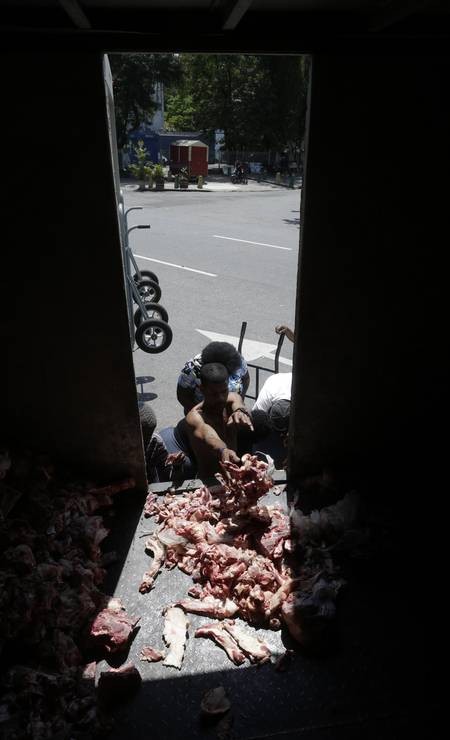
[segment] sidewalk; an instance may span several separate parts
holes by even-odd
[[[272,191],[276,189],[289,187],[286,183],[276,184],[274,180],[262,180],[259,182],[255,179],[249,179],[247,185],[237,184],[231,183],[230,179],[226,177],[215,175],[209,175],[203,185],[203,188],[199,189],[196,182],[190,182],[187,190],[175,189],[174,182],[166,181],[163,191],[155,191],[153,187],[152,192],[232,192],[236,191],[253,192],[259,192]],[[128,178],[121,178],[121,186],[126,191],[138,191],[138,186],[136,181]],[[294,182],[294,189],[299,189],[301,185],[298,177]],[[140,192],[150,192],[147,188],[145,191]]]

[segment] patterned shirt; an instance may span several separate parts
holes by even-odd
[[[172,466],[166,464],[168,453],[166,446],[159,434],[154,433],[151,438],[149,443],[145,451],[145,457],[148,483],[171,480]]]
[[[185,364],[178,379],[178,386],[194,391],[195,404],[203,401],[203,395],[200,390],[200,372],[202,365],[201,352]],[[235,392],[243,396],[244,390],[243,379],[248,371],[247,365],[245,360],[241,355],[241,364],[234,374],[229,375],[228,384],[228,388],[230,392]]]

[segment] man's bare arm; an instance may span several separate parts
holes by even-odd
[[[239,464],[239,458],[233,450],[227,447],[226,442],[221,438],[213,427],[205,422],[201,415],[195,407],[187,416],[186,418],[192,437],[193,446],[198,449],[194,449],[197,459],[201,457],[208,456],[215,461],[220,460],[230,460]]]

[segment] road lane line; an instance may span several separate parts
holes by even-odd
[[[154,262],[168,266],[173,267],[200,274],[212,277],[218,277],[218,275],[213,273],[208,272],[192,268],[181,265],[143,256],[142,255],[134,254],[134,257],[145,260],[149,261]]]
[[[246,240],[218,235],[213,235],[214,238],[226,239],[229,240],[249,244],[268,247],[288,251],[292,251],[292,249],[276,245],[269,244]]]

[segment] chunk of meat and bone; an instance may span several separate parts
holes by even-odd
[[[319,572],[316,577],[311,579],[310,585],[303,584],[304,590],[294,590],[282,603],[282,616],[291,636],[298,642],[307,647],[311,647],[322,641],[325,633],[329,627],[335,614],[336,607],[335,603],[339,589],[345,584],[344,579],[334,578]]]
[[[221,513],[233,513],[246,510],[255,505],[259,498],[268,492],[273,485],[273,480],[267,474],[268,465],[254,456],[247,454],[242,456],[242,464],[238,465],[231,462],[220,463],[221,471],[216,477],[226,490],[221,497]]]
[[[277,507],[257,506],[255,501],[271,487],[272,481],[266,474],[267,464],[251,456],[244,456],[242,467],[225,462],[222,492],[213,497],[210,490],[204,486],[189,495],[178,497],[168,495],[158,502],[153,497],[149,502],[151,512],[160,524],[156,535],[166,548],[166,567],[177,565],[184,572],[192,576],[197,584],[189,593],[197,599],[180,601],[179,605],[186,611],[221,618],[232,617],[238,612],[248,621],[255,624],[268,624],[277,629],[280,625],[276,612],[280,611],[281,603],[291,589],[291,579],[280,563],[276,566],[273,560],[281,561],[284,540],[289,533],[289,519]],[[251,547],[252,543],[269,556],[261,555]]]
[[[155,535],[146,540],[145,549],[153,553],[153,560],[149,568],[144,575],[138,590],[142,593],[148,593],[153,587],[155,579],[161,568],[165,558],[165,547],[162,543]]]
[[[97,620],[96,615],[107,606],[107,599],[98,588],[104,579],[102,543],[108,533],[101,516],[91,514],[112,504],[112,494],[135,485],[131,478],[98,488],[91,482],[70,478],[65,470],[62,474],[44,458],[18,452],[13,455],[11,466],[0,486],[0,551],[2,559],[0,566],[0,638],[5,654],[16,654],[16,645],[27,645],[20,653],[26,665],[5,670],[1,680],[7,690],[1,709],[16,737],[76,737],[83,727],[97,735],[97,711],[93,682],[85,677],[93,674],[93,664],[83,678],[81,647],[86,648],[85,637],[94,620],[102,635],[88,640],[100,645],[102,654],[109,652],[104,645],[105,640],[112,653],[127,639],[136,622],[121,610],[114,627],[110,610]],[[107,622],[116,634],[110,638],[102,634]],[[116,632],[119,620],[120,638]]]
[[[242,664],[247,656],[252,663],[263,663],[270,659],[271,651],[267,644],[256,636],[245,630],[233,620],[223,620],[225,621],[211,623],[198,628],[195,633],[195,637],[207,637],[212,639],[224,649],[231,661],[238,665]]]
[[[252,663],[263,663],[268,661],[271,655],[271,651],[268,645],[256,635],[252,634],[239,625],[233,620],[226,620],[222,623],[224,629],[230,634],[238,645],[247,656]]]
[[[273,562],[251,550],[244,550],[226,545],[212,545],[206,547],[198,556],[197,576],[200,584],[190,593],[200,599],[201,603],[206,605],[207,609],[203,611],[203,606],[181,603],[186,610],[209,614],[218,618],[231,617],[239,611],[240,615],[250,623],[255,624],[269,623],[272,628],[278,628],[277,614],[282,602],[290,591],[294,582],[287,571],[282,573],[277,570]],[[238,607],[234,613],[224,613],[224,604],[226,599]],[[206,601],[207,596],[212,596],[215,600]]]
[[[168,608],[165,613],[165,619],[163,635],[164,642],[170,648],[163,662],[163,666],[168,666],[180,669],[183,660],[187,634],[189,623],[182,609],[176,606]]]
[[[221,647],[222,647],[232,662],[236,665],[240,665],[245,662],[246,657],[233,638],[227,631],[225,631],[221,622],[215,622],[203,626],[197,629],[195,633],[195,637],[204,637],[209,638],[216,642]]]
[[[177,606],[181,607],[184,611],[204,616],[211,616],[220,619],[234,616],[239,611],[239,606],[229,599],[221,600],[209,595],[202,599],[188,599],[177,602]]]
[[[137,625],[140,619],[128,616],[124,608],[118,599],[112,599],[109,603],[106,609],[102,610],[95,618],[90,629],[90,639],[92,644],[108,654],[116,653],[126,649],[135,633]]]

